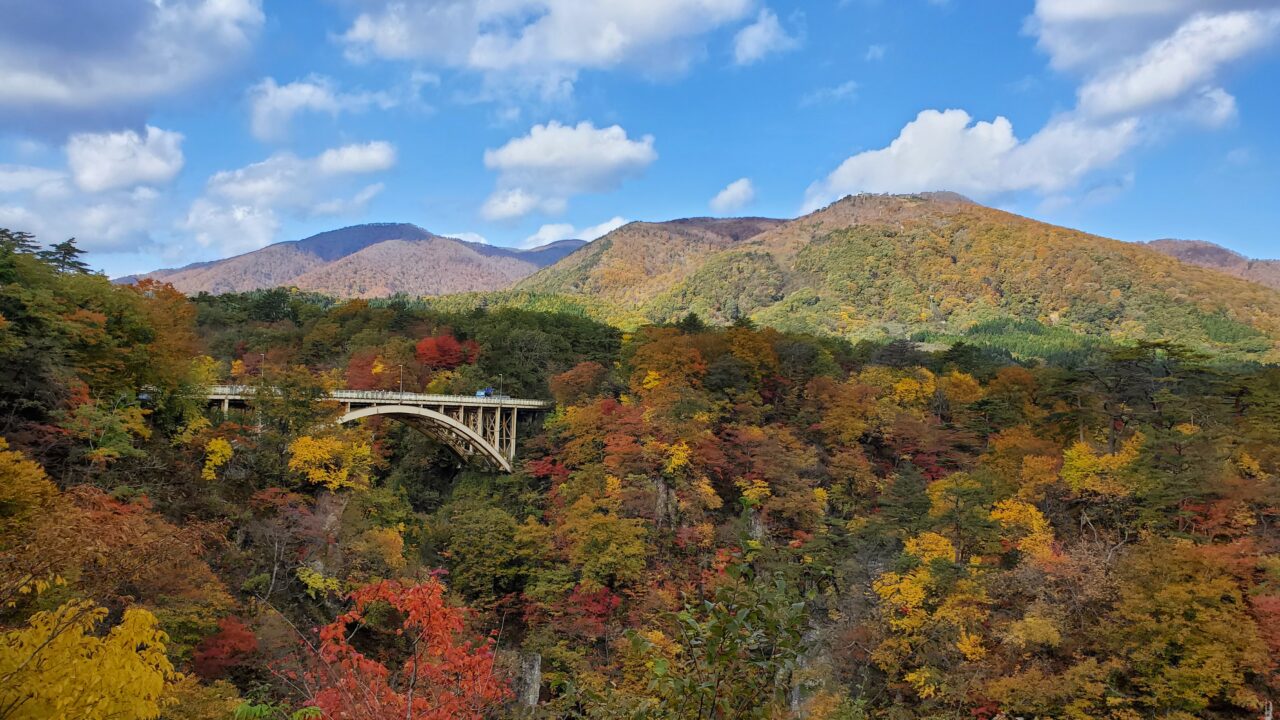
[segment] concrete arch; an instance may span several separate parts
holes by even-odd
[[[486,462],[507,473],[512,472],[511,461],[482,436],[470,427],[454,418],[424,407],[404,405],[375,405],[349,411],[339,419],[339,423],[344,424],[372,416],[389,416],[406,423],[423,433],[446,444],[465,461],[479,454]]]

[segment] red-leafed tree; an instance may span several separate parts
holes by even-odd
[[[354,352],[348,362],[346,373],[347,386],[352,389],[364,390],[387,389],[387,381],[389,377],[394,382],[395,370],[394,366],[391,373],[387,373],[382,363],[377,349],[365,349]]]
[[[455,368],[462,364],[475,362],[479,354],[479,345],[471,340],[460,342],[450,333],[443,333],[438,335],[424,338],[416,344],[416,354],[419,361],[426,368],[438,370]]]
[[[258,642],[254,633],[244,622],[234,617],[226,617],[219,620],[219,631],[203,640],[196,648],[192,658],[193,666],[197,674],[206,679],[215,679],[223,676],[230,668],[242,664],[257,650]]]
[[[567,371],[554,376],[549,381],[550,389],[557,402],[563,405],[577,404],[598,394],[608,375],[608,370],[598,362],[584,361]]]
[[[507,684],[495,675],[491,645],[468,638],[464,630],[464,610],[446,605],[443,585],[434,579],[409,587],[389,580],[361,587],[352,594],[353,607],[320,631],[319,665],[308,675],[314,690],[309,701],[332,720],[477,720],[511,695]],[[369,656],[375,646],[382,661]]]

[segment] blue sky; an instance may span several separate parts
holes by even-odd
[[[115,275],[219,257],[349,224],[376,221],[411,221],[435,232],[515,246],[602,233],[624,221],[741,214],[794,217],[848,193],[951,189],[1022,214],[1124,240],[1182,237],[1212,240],[1255,257],[1280,257],[1280,131],[1280,0],[1049,0],[994,2],[955,0],[609,0],[484,0],[279,2],[251,0],[70,0],[48,3],[0,2],[0,226],[36,232],[46,242],[76,235],[95,266]]]

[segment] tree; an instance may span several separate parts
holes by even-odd
[[[804,604],[779,575],[758,578],[747,564],[730,564],[710,598],[687,604],[681,611],[669,615],[671,641],[664,632],[631,633],[632,643],[643,655],[650,670],[649,689],[655,697],[637,702],[627,716],[673,720],[764,720],[783,716],[787,707],[787,697],[804,648],[803,635],[806,624]]]
[[[0,228],[0,252],[13,254],[14,253],[33,254],[37,252],[39,247],[32,234],[20,231],[13,231],[6,228]]]
[[[166,683],[178,677],[165,653],[167,636],[158,629],[156,618],[147,610],[132,608],[125,610],[120,622],[102,636],[94,635],[94,628],[107,619],[108,611],[88,601],[71,601],[54,610],[34,614],[25,627],[0,634],[0,720],[42,720],[55,717],[88,720],[123,718],[145,720],[158,717]]]
[[[86,252],[75,245],[75,238],[70,238],[60,243],[57,243],[47,250],[40,251],[37,255],[56,270],[61,273],[87,274],[90,267],[79,258]]]
[[[389,580],[365,586],[351,593],[352,608],[320,631],[320,648],[306,679],[311,688],[310,703],[321,709],[327,717],[348,720],[478,720],[511,694],[506,684],[495,675],[490,645],[465,636],[463,611],[444,603],[444,585],[433,579],[409,587]],[[358,635],[360,647],[377,646],[386,662],[377,660],[352,644]]]
[[[446,370],[453,369],[465,363],[474,363],[479,355],[479,345],[473,341],[460,342],[452,334],[445,333],[435,336],[423,338],[416,346],[416,355],[419,362],[426,368],[437,370]]]
[[[323,486],[332,491],[347,488],[359,489],[367,487],[369,472],[374,460],[371,446],[355,430],[313,437],[308,435],[300,436],[289,445],[289,469],[303,477],[309,483]]]

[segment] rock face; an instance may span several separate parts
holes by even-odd
[[[1160,239],[1146,244],[1150,247],[1187,263],[1221,271],[1234,276],[1274,288],[1280,289],[1280,260],[1272,259],[1250,259],[1236,252],[1207,241],[1172,239]]]
[[[121,278],[117,282],[133,282],[147,277],[167,282],[186,294],[238,292],[275,287],[293,287],[340,297],[378,297],[401,293],[418,296],[502,289],[573,252],[585,243],[578,240],[564,240],[528,250],[504,248],[439,236],[412,224],[383,223],[354,226],[326,232],[301,240],[278,243],[250,253],[219,260]]]

